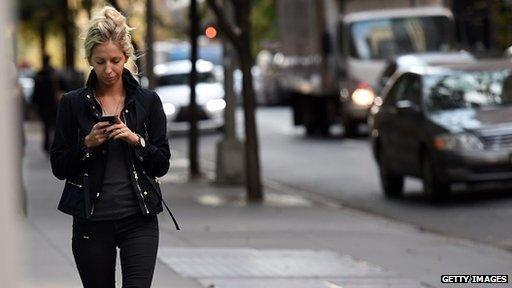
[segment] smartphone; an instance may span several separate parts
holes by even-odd
[[[116,116],[103,116],[100,118],[100,122],[108,122],[112,125],[115,124],[116,120]]]

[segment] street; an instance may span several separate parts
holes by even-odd
[[[302,128],[293,128],[291,112],[288,108],[276,107],[260,107],[257,115],[263,177],[268,184],[283,185],[292,190],[296,190],[323,197],[326,202],[332,200],[343,205],[415,225],[418,229],[490,244],[508,250],[512,250],[512,230],[510,226],[512,219],[512,196],[507,189],[497,190],[482,189],[470,192],[460,188],[448,203],[436,206],[429,205],[423,197],[421,181],[415,180],[406,181],[405,196],[402,200],[389,200],[384,198],[380,188],[377,169],[371,151],[370,143],[366,137],[351,139],[342,138],[341,129],[332,129],[333,134],[332,138],[305,138]],[[217,142],[220,138],[220,134],[206,134],[200,140],[201,158],[214,161]],[[183,136],[171,137],[171,147],[185,154],[187,147],[187,138]],[[238,116],[237,129],[242,130],[242,118]]]

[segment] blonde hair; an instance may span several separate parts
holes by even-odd
[[[135,61],[136,57],[134,48],[132,44],[132,37],[130,32],[135,29],[127,25],[126,17],[114,8],[109,6],[108,5],[94,15],[90,21],[86,34],[84,45],[86,59],[89,61],[91,57],[93,48],[97,45],[106,43],[111,41],[120,45],[125,55],[136,70],[138,70]],[[138,73],[132,71],[132,73]]]

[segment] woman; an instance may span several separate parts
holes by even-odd
[[[169,167],[170,152],[166,135],[166,119],[160,99],[156,93],[142,88],[125,67],[128,61],[134,59],[134,49],[131,43],[130,28],[126,23],[126,18],[112,7],[106,7],[91,20],[85,40],[85,52],[87,60],[92,68],[86,87],[67,93],[61,100],[57,117],[56,135],[51,152],[51,163],[53,172],[57,178],[66,181],[58,209],[73,216],[73,230],[72,247],[75,260],[84,287],[115,287],[116,246],[120,249],[123,287],[150,287],[156,259],[159,233],[156,214],[162,211],[161,191],[155,178],[166,174]]]

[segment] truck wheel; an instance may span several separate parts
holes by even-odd
[[[307,136],[311,136],[315,135],[316,131],[316,125],[313,124],[313,123],[309,123],[305,125],[306,130],[306,134]]]
[[[385,196],[389,198],[397,198],[403,196],[404,176],[400,175],[392,171],[389,166],[388,162],[381,153],[379,156],[379,166],[381,185]]]
[[[343,123],[345,136],[349,137],[353,137],[358,136],[359,132],[358,134],[359,123],[348,119],[344,119]]]
[[[423,177],[424,194],[428,201],[432,203],[437,203],[441,202],[445,200],[449,197],[450,191],[449,183],[444,182],[436,173],[432,160],[428,155],[424,155],[423,160],[423,164],[422,171]]]
[[[324,123],[322,123],[319,128],[321,136],[324,137],[329,137],[330,135],[330,124]]]

